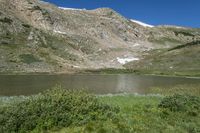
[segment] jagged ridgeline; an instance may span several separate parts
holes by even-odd
[[[89,69],[99,69],[106,68],[125,69],[123,68],[135,69],[145,71],[158,71],[162,70],[177,71],[199,71],[200,67],[200,48],[199,44],[200,36],[200,29],[189,28],[173,26],[150,26],[141,24],[136,21],[130,20],[122,16],[113,10],[108,8],[102,8],[91,10],[86,10],[63,8],[58,8],[57,6],[38,0],[0,0],[0,72],[57,72],[74,72],[78,70]]]

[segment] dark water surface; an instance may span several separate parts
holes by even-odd
[[[144,94],[148,93],[149,88],[154,87],[161,87],[165,88],[176,85],[183,84],[195,84],[200,83],[200,79],[189,78],[175,77],[150,76],[138,75],[127,74],[105,75],[97,75],[85,74],[83,75],[0,75],[0,96],[6,96],[27,95],[36,94],[45,90],[51,88],[56,85],[61,85],[67,89],[87,89],[89,92],[97,94],[106,94],[113,93],[111,94],[122,93],[135,93]]]

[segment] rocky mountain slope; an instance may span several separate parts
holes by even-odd
[[[200,36],[200,29],[196,29],[172,26],[161,26],[149,27],[128,19],[122,16],[113,10],[108,8],[101,8],[93,10],[80,10],[59,8],[54,5],[38,0],[0,0],[0,72],[47,72],[51,73],[56,72],[72,72],[85,69],[126,68],[140,70],[158,70],[165,69],[170,70],[184,64],[184,69],[190,69],[199,71],[200,61],[199,54],[200,48],[199,44]],[[191,61],[187,62],[186,58]]]

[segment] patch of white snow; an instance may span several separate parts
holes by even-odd
[[[131,19],[131,21],[145,27],[150,27],[151,28],[155,26],[144,23],[140,21]]]
[[[141,45],[139,43],[135,43],[133,46],[133,47]]]
[[[162,26],[161,27],[174,28],[181,29],[185,29],[185,27],[178,26],[172,25],[161,25],[158,27]]]
[[[73,67],[75,68],[79,68],[79,66],[74,65]]]
[[[83,9],[71,8],[62,7],[58,7],[59,9],[66,10],[79,10],[77,11],[87,10],[85,8]]]
[[[58,31],[59,30],[54,30],[55,33],[64,34],[68,34],[66,32]]]
[[[133,57],[125,58],[121,58],[117,57],[117,60],[119,63],[124,65],[125,64],[132,61],[136,61],[140,59],[138,58]]]
[[[98,51],[102,51],[101,47],[100,49],[99,47]]]

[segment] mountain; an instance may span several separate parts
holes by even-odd
[[[152,71],[170,70],[176,70],[180,68],[199,72],[200,66],[199,50],[200,50],[199,42],[200,38],[200,29],[162,25],[164,26],[151,26],[134,20],[130,20],[122,16],[113,10],[108,8],[100,8],[93,10],[62,8],[49,3],[37,0],[0,0],[0,72],[7,73],[17,72],[18,73],[23,72],[27,73],[34,72],[63,73],[75,72],[86,69],[104,69],[108,68],[121,69],[129,69],[145,71],[154,70]]]

